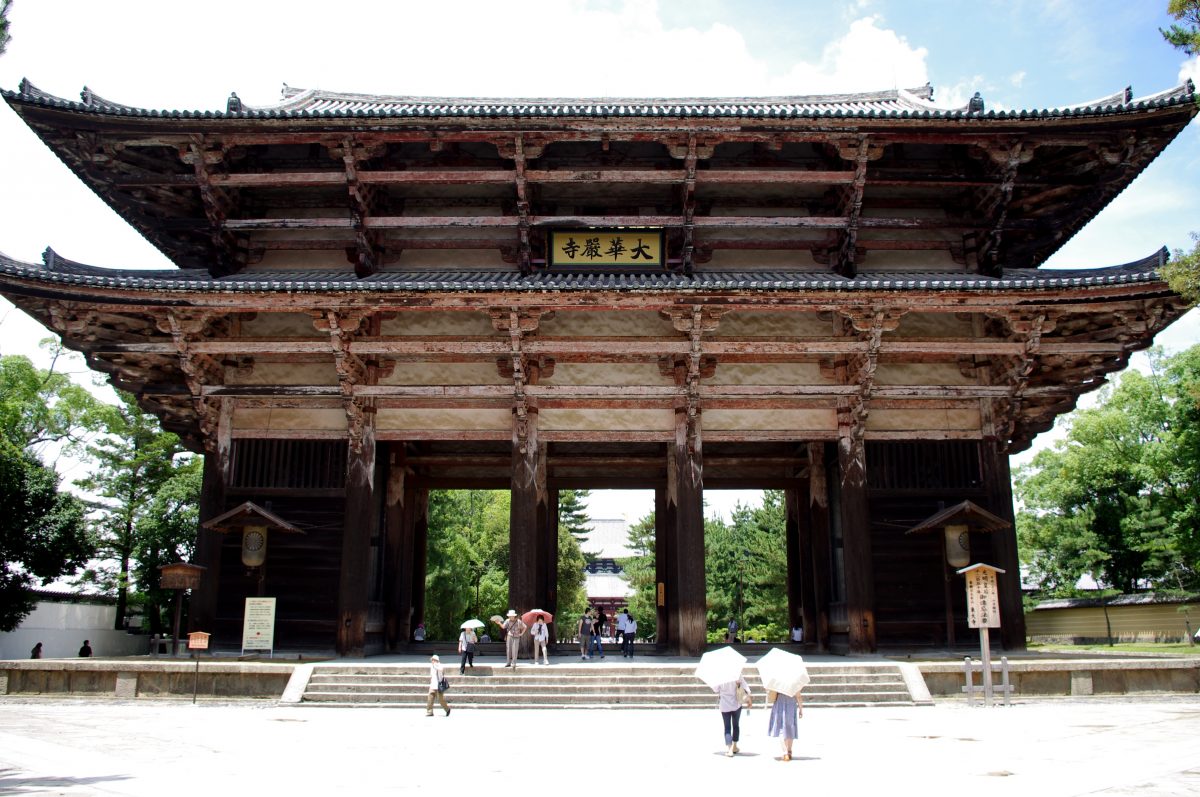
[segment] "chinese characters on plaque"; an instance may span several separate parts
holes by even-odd
[[[664,263],[664,231],[657,229],[593,229],[589,230],[553,230],[549,232],[548,253],[548,267],[626,267],[633,268],[662,267]]]
[[[987,567],[969,570],[965,573],[967,581],[967,595],[968,625],[972,628],[1000,628],[1000,622],[996,571]]]

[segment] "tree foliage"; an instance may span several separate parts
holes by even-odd
[[[203,458],[185,455],[151,497],[148,509],[137,521],[134,537],[132,576],[138,587],[151,633],[162,633],[168,629],[175,596],[173,591],[159,588],[160,568],[165,565],[192,560],[199,521],[199,503],[203,472]]]
[[[1197,588],[1200,580],[1200,345],[1171,357],[1152,351],[1150,374],[1131,371],[1101,397],[1100,405],[1070,414],[1067,438],[1041,453],[1018,472],[1014,487],[1024,507],[1017,517],[1022,559],[1046,594],[1070,594],[1080,577],[1089,573],[1104,585],[1128,592],[1144,586]]]
[[[1181,24],[1171,24],[1167,30],[1159,29],[1166,42],[1192,56],[1200,55],[1200,0],[1168,0],[1168,14]]]
[[[649,638],[657,636],[657,588],[655,515],[651,512],[633,524],[629,529],[627,547],[635,552],[635,556],[623,559],[619,562],[633,591],[628,602],[628,609],[638,623],[637,635],[641,638]]]
[[[590,518],[587,512],[586,500],[590,494],[589,490],[568,489],[558,491],[558,522],[560,531],[565,531],[569,533],[581,544],[588,540]]]
[[[1170,261],[1165,264],[1162,269],[1162,274],[1172,289],[1194,305],[1200,302],[1200,234],[1192,233],[1191,237],[1196,244],[1190,253],[1179,250],[1175,251]]]
[[[103,433],[86,448],[94,464],[93,473],[76,483],[83,489],[96,496],[90,517],[92,539],[101,563],[85,573],[83,581],[97,584],[117,597],[116,628],[124,627],[138,551],[143,549],[142,534],[154,529],[157,521],[153,517],[156,496],[190,460],[175,434],[163,431],[156,417],[142,411],[131,394],[119,393],[119,405],[105,405],[102,415]],[[152,575],[150,581],[137,583],[140,588],[152,587],[157,577]]]
[[[10,24],[8,18],[8,14],[12,6],[12,0],[0,0],[0,55],[3,55],[6,50],[11,37],[9,31]]]
[[[716,518],[707,519],[705,527],[706,584],[708,609],[708,626],[711,632],[724,630],[731,618],[736,618],[740,628],[771,625],[786,626],[788,621],[786,579],[781,576],[787,572],[786,551],[786,513],[783,491],[769,490],[764,492],[762,505],[752,508],[739,504],[733,511],[730,525]]]

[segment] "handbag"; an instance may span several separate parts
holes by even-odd
[[[447,679],[443,675],[443,677],[439,679],[437,686],[438,692],[444,692],[448,691],[450,687]]]
[[[748,709],[752,706],[752,699],[749,692],[739,685],[736,689],[736,695],[739,706]]]
[[[467,641],[465,644],[465,652],[473,654],[476,649],[476,643]]]

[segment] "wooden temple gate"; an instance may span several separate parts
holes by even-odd
[[[200,531],[195,562],[208,567],[190,622],[228,646],[259,576],[277,601],[280,645],[360,656],[403,646],[424,614],[429,489],[511,489],[509,603],[555,610],[557,490],[570,487],[654,489],[661,639],[672,652],[699,654],[706,635],[703,493],[706,488],[780,489],[786,492],[789,614],[821,648],[865,653],[885,644],[942,644],[966,618],[961,604],[948,606],[942,540],[903,532],[946,505],[969,500],[1011,521],[1009,454],[1022,449],[1186,309],[1156,273],[1164,252],[1125,266],[1049,272],[1037,268],[1140,172],[1197,113],[1192,84],[1139,101],[1126,94],[1059,111],[986,112],[978,97],[963,109],[936,109],[929,88],[854,96],[719,100],[556,101],[442,100],[289,91],[279,106],[250,109],[232,96],[224,112],[145,111],[84,92],[79,103],[51,96],[26,83],[3,97],[72,170],[180,267],[170,271],[95,268],[48,253],[40,265],[0,257],[0,292],[54,331],[204,457],[203,520],[250,500],[305,531],[271,540],[262,573],[248,575],[234,536]],[[972,559],[1019,572],[1012,529],[966,540]],[[1001,582],[1004,647],[1025,642],[1018,583]]]

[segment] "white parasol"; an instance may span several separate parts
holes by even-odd
[[[740,677],[747,658],[731,647],[723,647],[716,650],[710,651],[703,654],[695,671],[696,677],[715,690],[722,684],[735,681]]]
[[[778,648],[773,648],[758,660],[756,667],[765,689],[794,697],[811,680],[802,657]]]
[[[461,624],[460,629],[473,629],[482,628],[486,625],[481,621],[477,619],[470,619]]]

